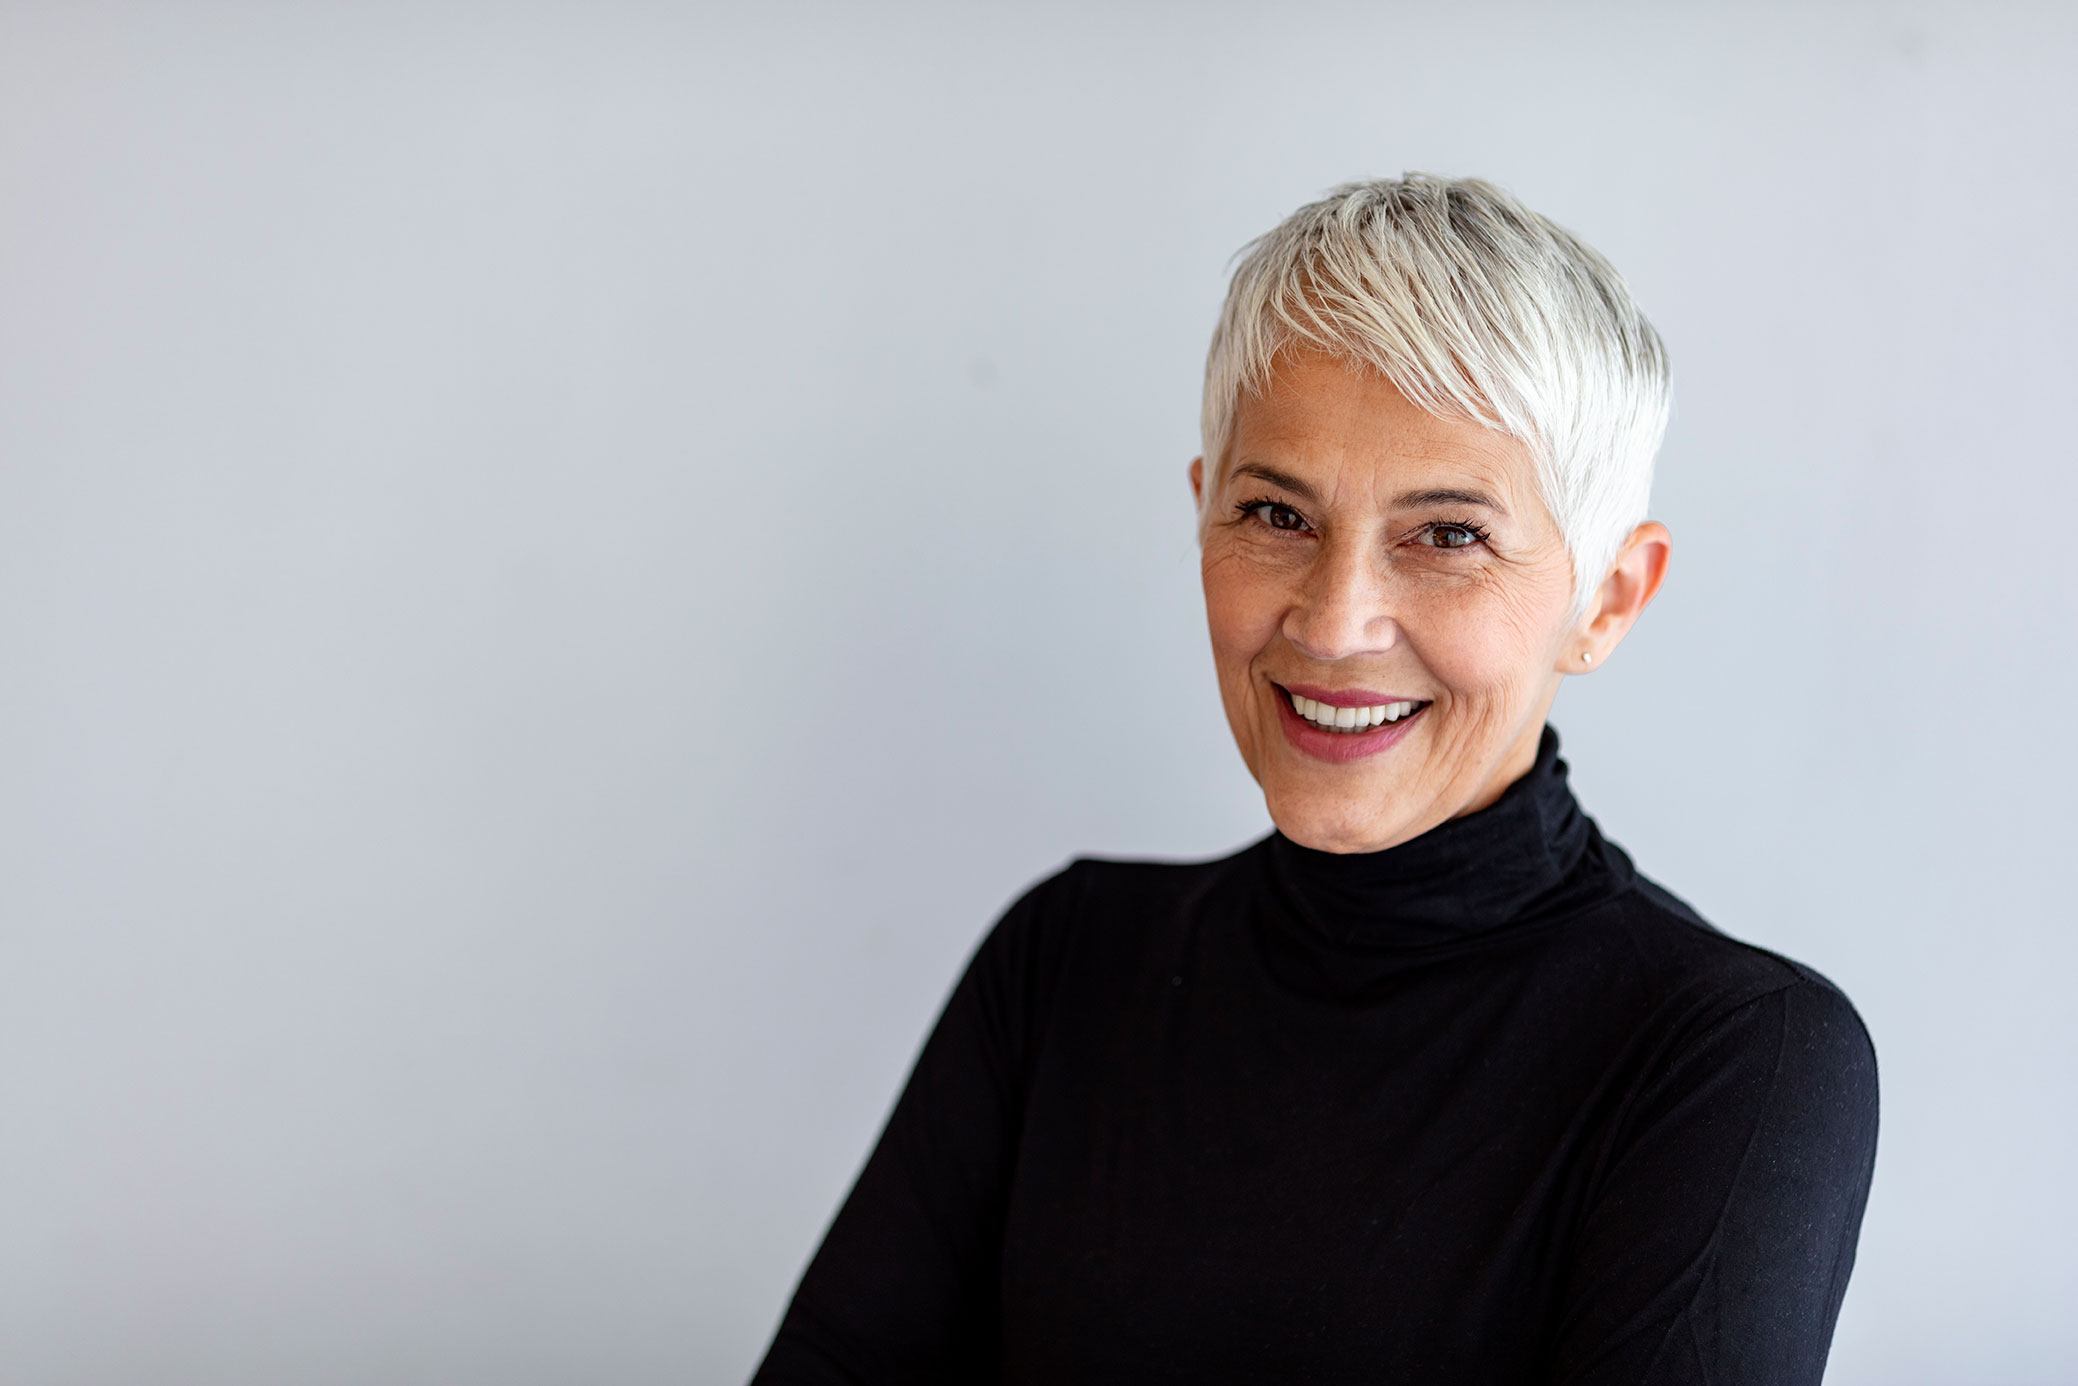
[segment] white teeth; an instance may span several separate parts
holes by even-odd
[[[1412,714],[1425,704],[1412,700],[1365,707],[1339,707],[1291,693],[1289,697],[1295,711],[1310,722],[1325,729],[1354,732],[1397,721]]]

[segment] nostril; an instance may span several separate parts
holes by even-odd
[[[1399,630],[1396,621],[1389,617],[1350,618],[1316,610],[1312,612],[1294,612],[1282,623],[1281,634],[1296,650],[1310,659],[1325,663],[1384,651],[1399,643]]]

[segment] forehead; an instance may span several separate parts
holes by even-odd
[[[1228,473],[1251,462],[1265,463],[1349,499],[1368,491],[1477,488],[1493,492],[1512,510],[1538,495],[1530,448],[1511,435],[1465,420],[1438,417],[1414,404],[1377,371],[1310,351],[1281,353],[1264,391],[1243,397],[1236,412]]]

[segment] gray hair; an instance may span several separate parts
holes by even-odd
[[[1485,181],[1410,173],[1400,178],[1350,182],[1296,212],[1242,251],[1208,355],[1201,422],[1207,477],[1199,524],[1202,540],[1243,392],[1261,392],[1281,349],[1300,344],[1376,369],[1418,408],[1501,430],[1529,445],[1544,502],[1565,540],[1573,568],[1573,620],[1584,615],[1628,532],[1646,518],[1653,466],[1670,407],[1670,379],[1664,346],[1610,263],[1580,240]]]

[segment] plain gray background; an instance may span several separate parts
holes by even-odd
[[[4,3],[0,36],[0,1380],[41,1383],[732,1383],[747,1375],[968,951],[1006,901],[1074,854],[1220,855],[1268,829],[1221,718],[1204,637],[1186,485],[1204,346],[1235,249],[1340,179],[1416,168],[1494,178],[1611,255],[1671,343],[1679,395],[1655,502],[1678,542],[1667,590],[1609,667],[1570,685],[1555,713],[1584,803],[1642,864],[1726,929],[1819,966],[1860,1004],[1882,1058],[1883,1145],[1831,1381],[2035,1384],[2078,1379],[2073,844],[2074,190],[2076,25],[2068,5],[1549,5],[635,6]]]

